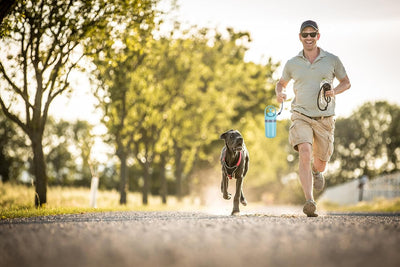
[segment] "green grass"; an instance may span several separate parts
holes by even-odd
[[[333,203],[325,202],[321,203],[321,207],[326,211],[345,212],[386,212],[391,213],[396,212],[400,212],[400,198],[388,199],[378,198],[370,202],[360,202],[355,205],[338,205]]]
[[[47,203],[44,207],[38,208],[34,208],[34,197],[35,191],[33,187],[21,185],[5,184],[0,182],[0,219],[42,216],[66,214],[74,214],[94,212],[117,211],[156,211],[191,210],[194,208],[200,209],[201,208],[198,204],[194,204],[192,198],[185,198],[179,203],[175,197],[168,197],[168,201],[166,205],[162,203],[160,197],[149,196],[149,204],[145,206],[142,203],[142,199],[141,194],[128,192],[127,197],[127,205],[119,205],[119,194],[116,190],[106,191],[99,190],[97,196],[97,208],[90,208],[89,201],[90,190],[86,188],[56,187],[49,187],[47,191]]]

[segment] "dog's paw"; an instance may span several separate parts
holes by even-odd
[[[225,194],[223,196],[224,199],[229,200],[231,199],[231,194],[229,193]]]
[[[240,201],[243,206],[247,206],[247,200],[245,199],[241,199],[241,201]]]
[[[240,211],[234,211],[236,210],[232,211],[231,215],[234,216],[239,216],[240,215]]]

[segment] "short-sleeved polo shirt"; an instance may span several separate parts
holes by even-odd
[[[341,80],[347,76],[344,66],[338,57],[320,48],[320,53],[313,63],[310,63],[304,55],[302,50],[298,55],[287,61],[283,70],[282,79],[288,83],[292,78],[294,81],[293,90],[294,88],[295,97],[292,103],[292,111],[296,111],[311,117],[335,115],[335,97],[331,100],[326,111],[322,111],[318,109],[317,102],[318,93],[320,89],[320,85],[323,80],[327,80],[332,84],[334,78]]]

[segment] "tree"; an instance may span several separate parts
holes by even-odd
[[[338,119],[335,132],[335,150],[333,156],[333,165],[335,168],[328,181],[329,185],[332,185],[344,182],[350,179],[354,179],[364,174],[373,177],[382,173],[388,173],[399,170],[400,162],[400,155],[398,131],[398,123],[400,111],[399,107],[395,105],[391,105],[386,102],[381,101],[377,102],[368,102],[363,105],[348,118]]]
[[[49,184],[90,186],[91,176],[90,168],[92,148],[94,144],[94,135],[91,133],[92,127],[88,122],[79,120],[72,122],[62,120],[58,121],[51,117],[49,117],[43,139],[43,144],[45,151],[48,151],[46,157],[46,164],[48,168]]]
[[[177,149],[177,142],[187,143],[183,139],[176,140],[176,133],[185,131],[191,128],[179,124],[179,118],[186,117],[186,121],[192,123],[197,120],[188,113],[191,101],[187,101],[188,108],[181,109],[183,103],[188,95],[188,89],[191,88],[190,93],[196,94],[195,87],[198,80],[196,68],[201,63],[199,59],[201,55],[196,44],[196,38],[192,36],[188,38],[174,38],[174,31],[169,36],[163,37],[157,40],[152,43],[152,53],[148,58],[142,69],[147,75],[138,75],[138,77],[147,77],[145,89],[141,90],[141,94],[145,108],[138,106],[138,114],[142,109],[145,122],[140,124],[141,137],[135,139],[134,153],[143,167],[144,173],[143,200],[147,203],[147,196],[149,188],[149,164],[159,155],[162,169],[161,172],[164,198],[165,200],[166,188],[165,171],[166,163],[171,155],[175,155],[175,176],[177,183],[177,195],[181,198],[181,179],[183,171],[183,166],[181,163],[182,151]],[[195,144],[192,137],[187,141]]]
[[[102,47],[101,52],[92,54],[93,63],[95,64],[94,76],[98,83],[97,94],[99,101],[99,106],[103,111],[105,116],[103,121],[109,131],[109,142],[115,145],[116,153],[120,161],[120,204],[127,204],[126,193],[128,171],[127,164],[131,142],[131,135],[129,131],[133,126],[127,122],[127,116],[131,113],[131,109],[137,102],[137,92],[130,87],[132,84],[132,75],[142,63],[148,52],[148,43],[152,36],[151,34],[156,25],[155,18],[157,12],[154,7],[157,1],[149,0],[143,0],[139,1],[132,1],[123,7],[129,15],[118,18],[119,27],[115,29],[110,28],[101,35],[99,35],[87,49],[89,51],[97,47]],[[107,39],[110,35],[113,39]]]
[[[49,116],[43,138],[43,146],[46,152],[48,151],[45,156],[45,160],[47,168],[48,182],[49,184],[64,185],[71,184],[72,180],[75,175],[75,165],[73,156],[69,150],[71,143],[72,136],[70,131],[71,125],[68,121],[61,120],[57,122],[54,118],[50,117]]]
[[[191,183],[191,175],[197,166],[203,166],[204,161],[214,165],[212,154],[219,134],[229,128],[243,123],[247,119],[253,121],[256,114],[262,115],[263,106],[272,94],[272,75],[275,65],[270,61],[265,65],[244,62],[245,45],[250,39],[247,33],[236,32],[229,28],[225,33],[213,32],[209,29],[198,29],[194,27],[187,32],[176,29],[171,33],[152,42],[152,53],[147,56],[145,61],[135,72],[131,87],[137,91],[135,99],[136,103],[127,118],[132,129],[134,155],[136,155],[138,164],[142,165],[144,182],[143,191],[145,202],[148,189],[148,170],[159,167],[162,180],[159,184],[164,185],[161,191],[165,194],[165,169],[166,163],[172,164],[176,187],[176,195],[180,198],[187,194]],[[159,157],[159,165],[155,166],[152,162]]]
[[[70,1],[46,0],[38,1],[28,0],[18,2],[8,18],[11,26],[10,35],[1,40],[2,49],[7,52],[2,55],[0,62],[0,72],[3,83],[1,85],[0,104],[5,115],[19,126],[29,137],[33,154],[33,169],[35,180],[35,207],[41,206],[47,202],[47,179],[42,140],[50,106],[55,98],[68,90],[71,72],[75,70],[84,55],[80,45],[87,45],[90,36],[94,36],[108,25],[112,19],[124,11],[117,7],[121,3],[129,5],[128,1],[108,1],[104,0],[82,1],[68,0]]]

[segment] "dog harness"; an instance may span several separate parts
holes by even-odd
[[[230,179],[235,178],[235,172],[238,167],[240,164],[242,160],[242,150],[240,151],[239,158],[238,162],[233,166],[232,167],[228,166],[225,160],[226,153],[226,149],[223,154],[222,160],[221,162],[227,175],[229,178]]]

